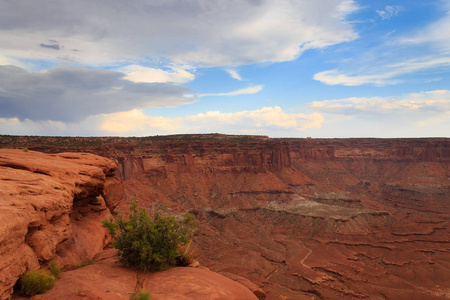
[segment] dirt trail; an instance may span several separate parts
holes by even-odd
[[[301,243],[304,249],[306,249],[308,252],[309,253],[305,255],[305,256],[300,262],[304,267],[309,268],[311,268],[304,263],[305,261],[309,256],[312,252],[312,250],[306,247],[304,243],[301,240]]]

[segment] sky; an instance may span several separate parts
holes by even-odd
[[[450,137],[450,1],[382,0],[151,0],[0,0],[0,134],[17,135],[84,136],[147,136],[192,133],[212,133],[266,135],[270,137],[318,138],[375,137]]]

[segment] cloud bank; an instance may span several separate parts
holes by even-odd
[[[277,62],[293,60],[306,49],[321,48],[354,39],[358,36],[353,29],[345,20],[352,13],[359,10],[354,0],[324,0],[319,2],[306,0],[291,1],[287,0],[263,0],[231,1],[213,0],[121,1],[117,0],[103,1],[54,1],[46,5],[39,1],[0,1],[0,53],[9,57],[42,60],[48,59],[73,64],[110,64],[116,62],[139,61],[146,60],[153,62],[163,59],[179,64],[194,64],[200,66],[229,66],[265,62]]]
[[[194,92],[182,86],[166,83],[136,83],[125,79],[125,74],[106,70],[94,70],[68,67],[64,68],[57,68],[40,72],[29,72],[16,66],[0,66],[0,118],[16,118],[20,120],[78,122],[89,116],[130,110],[136,108],[151,108],[181,105],[196,102],[194,98],[189,98],[183,95]]]
[[[440,114],[450,112],[450,90],[437,90],[433,91],[407,94],[399,97],[373,97],[369,98],[361,97],[357,97],[333,100],[315,101],[309,104],[310,108],[320,111],[338,114],[351,115],[384,114],[395,114],[424,113],[425,118],[427,114],[437,113]]]
[[[379,86],[395,84],[399,83],[401,80],[396,77],[419,71],[427,70],[435,68],[444,68],[450,66],[450,56],[446,57],[440,57],[426,56],[418,58],[385,64],[378,65],[376,68],[363,71],[359,74],[354,72],[346,74],[336,69],[316,73],[313,78],[328,85],[334,85],[357,86],[366,84],[370,84]]]
[[[189,133],[225,132],[243,134],[254,132],[266,133],[287,130],[302,130],[320,128],[324,118],[318,113],[307,114],[295,113],[286,113],[279,107],[274,107],[265,107],[255,110],[226,113],[218,111],[210,111],[184,117],[175,118],[171,118],[147,116],[140,110],[135,110],[107,115],[102,116],[102,122],[99,129],[110,135],[122,134],[139,136],[160,133],[165,134],[182,132]]]
[[[45,132],[51,135],[67,135],[66,132],[72,132],[72,135],[102,135],[143,136],[161,134],[186,133],[199,133],[222,132],[241,134],[255,133],[266,134],[275,134],[284,130],[303,131],[303,130],[320,128],[324,119],[319,113],[306,114],[285,112],[279,107],[274,107],[264,107],[260,109],[227,113],[216,111],[210,111],[184,117],[170,118],[159,116],[147,116],[142,110],[136,109],[120,112],[90,116],[77,123],[66,123],[58,121],[34,121],[29,119],[21,120],[17,118],[0,118],[0,129],[6,134],[41,134]]]
[[[371,97],[369,98],[359,97],[332,100],[316,101],[309,104],[310,108],[323,114],[326,119],[331,120],[335,119],[338,122],[331,122],[330,126],[325,125],[322,127],[330,129],[328,130],[337,137],[343,133],[336,130],[340,129],[344,132],[351,132],[355,136],[400,137],[404,137],[413,136],[417,137],[426,136],[449,136],[450,120],[450,90],[436,90],[427,92],[413,93],[395,97]],[[355,124],[361,125],[355,128]]]

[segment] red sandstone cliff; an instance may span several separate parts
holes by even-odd
[[[114,176],[116,165],[111,160],[91,154],[77,153],[44,154],[38,152],[7,149],[0,149],[0,300],[10,299],[15,284],[26,271],[46,267],[51,262],[56,262],[58,266],[66,270],[53,288],[45,294],[33,297],[35,299],[108,299],[127,300],[135,289],[151,290],[154,299],[234,299],[239,300],[258,299],[249,289],[236,282],[204,268],[177,268],[155,274],[134,271],[122,267],[116,263],[115,250],[103,250],[109,240],[106,230],[101,227],[101,220],[111,217],[110,211],[123,201],[123,182]],[[88,261],[96,263],[77,269],[73,268]],[[17,295],[13,295],[13,299],[23,299]]]
[[[50,152],[64,150],[93,152],[113,159],[118,165],[118,175],[124,180],[125,190],[124,200],[116,205],[116,212],[122,212],[133,197],[146,206],[169,204],[173,209],[193,211],[202,223],[195,238],[201,263],[231,278],[236,275],[246,278],[263,289],[269,299],[357,299],[361,298],[414,299],[443,299],[450,295],[449,247],[450,187],[450,139],[340,139],[318,140],[313,139],[293,140],[216,136],[175,137],[140,138],[52,138],[51,143],[32,137],[6,142],[0,138],[0,143]]]
[[[113,176],[116,166],[112,161],[90,154],[75,154],[65,153],[50,155],[34,152],[2,149],[0,153],[0,258],[0,299],[7,299],[19,277],[27,270],[34,269],[51,260],[56,262],[62,267],[70,267],[92,258],[97,253],[102,251],[108,240],[105,232],[99,221],[111,215],[104,202],[98,202],[97,197],[103,199],[105,187]]]

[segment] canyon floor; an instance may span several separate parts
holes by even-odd
[[[191,211],[200,222],[194,238],[195,255],[202,266],[251,288],[260,298],[273,299],[448,299],[450,295],[450,231],[448,226],[450,213],[450,138],[414,139],[272,139],[261,136],[231,136],[212,134],[138,138],[84,138],[0,136],[0,147],[32,150],[46,153],[73,152],[87,152],[108,158],[117,165],[116,177],[108,177],[104,206],[114,215],[126,213],[130,202],[136,199],[140,206],[153,210],[167,204],[173,212]],[[89,256],[97,255],[108,242],[103,240]],[[42,250],[41,257],[35,263],[46,261],[49,254]],[[83,223],[81,216],[78,221],[89,227],[90,222]]]

